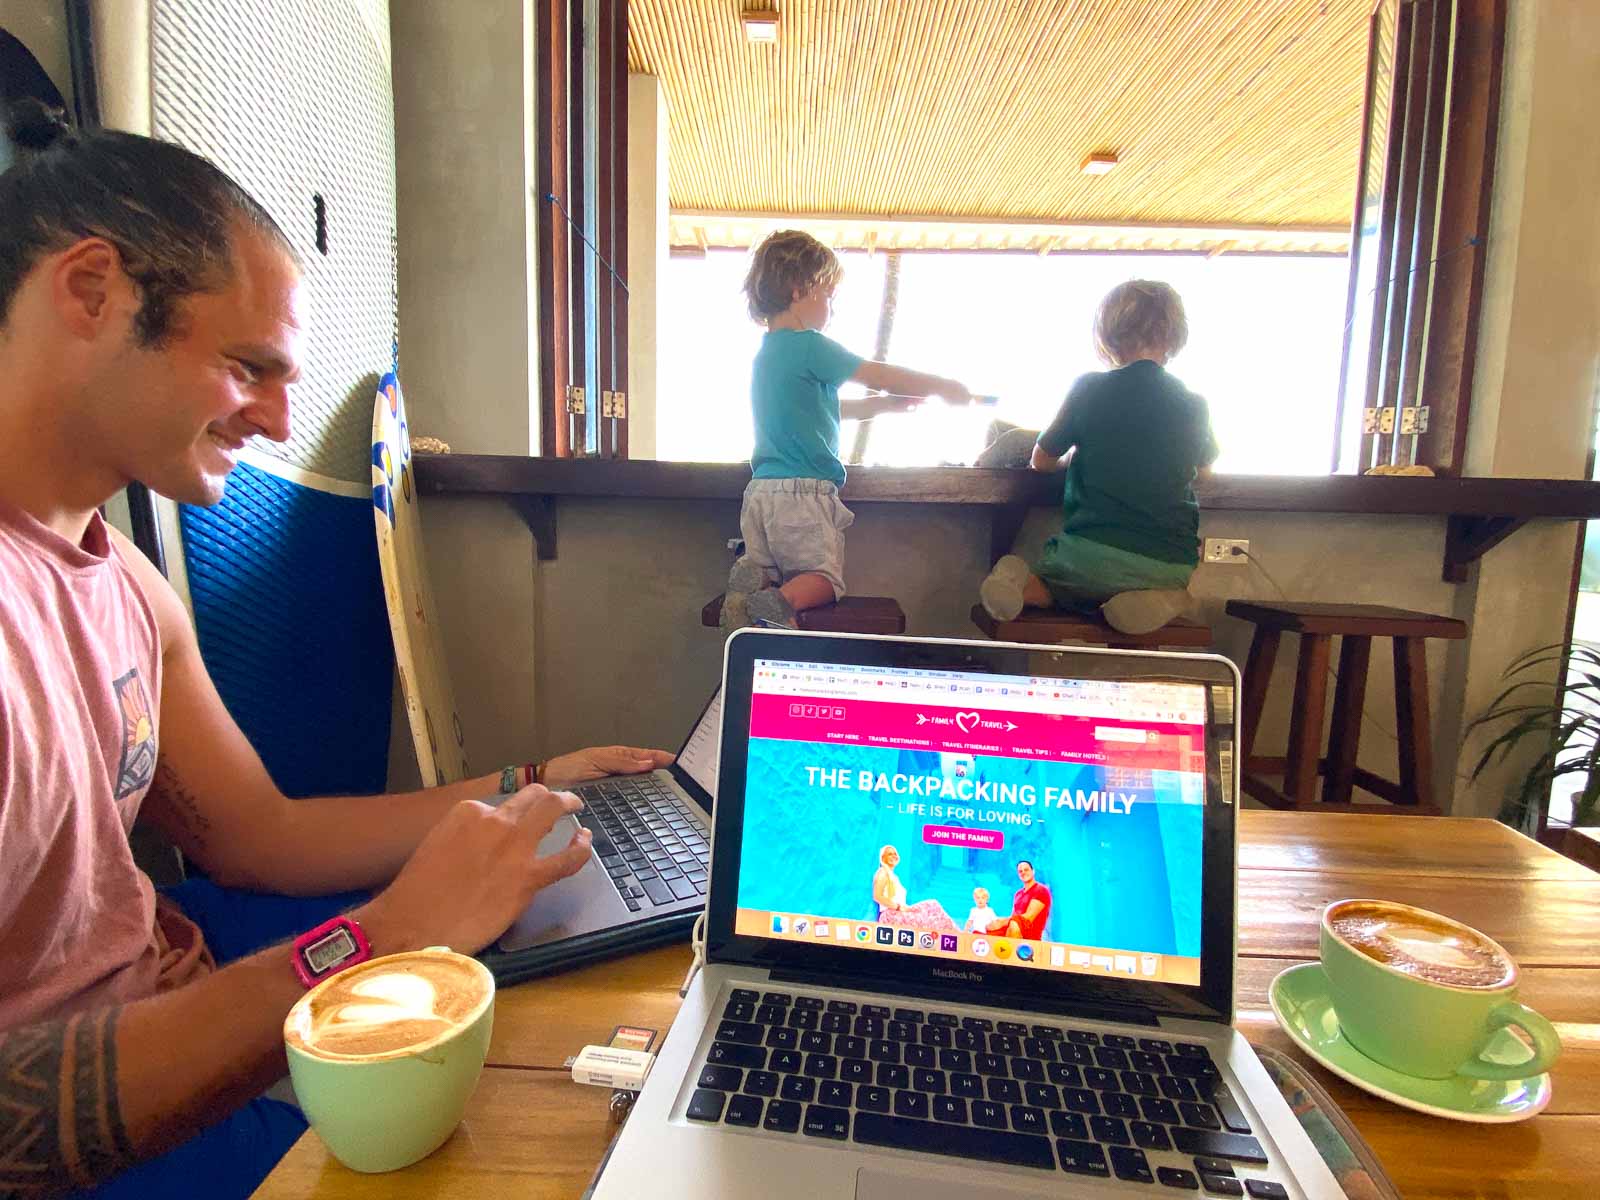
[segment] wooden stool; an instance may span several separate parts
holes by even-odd
[[[804,610],[797,614],[797,627],[802,630],[821,632],[839,632],[893,635],[903,634],[906,627],[905,614],[896,600],[888,597],[856,596],[848,595],[836,603]],[[718,595],[703,606],[701,616],[703,625],[714,628],[719,626],[723,595]]]
[[[1241,790],[1272,808],[1317,811],[1382,811],[1374,806],[1351,804],[1352,788],[1358,787],[1415,813],[1439,814],[1433,800],[1433,772],[1425,643],[1428,638],[1462,639],[1468,635],[1467,624],[1451,618],[1375,605],[1232,601],[1226,605],[1227,613],[1257,625],[1244,673],[1241,707]],[[1393,782],[1355,765],[1373,637],[1393,638],[1399,781]],[[1301,636],[1287,752],[1283,758],[1255,756],[1253,750],[1281,636],[1287,631]],[[1332,636],[1342,639],[1327,757],[1319,760]],[[1260,778],[1261,774],[1284,776],[1282,792]],[[1321,802],[1315,799],[1318,775],[1326,778]]]
[[[1212,646],[1212,633],[1207,625],[1186,621],[1175,621],[1147,634],[1127,634],[1114,629],[1096,614],[1025,608],[1019,616],[1009,621],[997,621],[980,604],[972,606],[971,617],[974,624],[994,640],[1038,644],[1086,643],[1125,649],[1168,647],[1206,648]]]

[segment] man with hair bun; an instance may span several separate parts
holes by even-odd
[[[1111,627],[1131,635],[1151,632],[1187,611],[1193,603],[1186,587],[1199,561],[1198,506],[1192,485],[1218,455],[1206,403],[1164,369],[1187,342],[1188,328],[1181,300],[1170,284],[1133,279],[1114,288],[1100,303],[1092,330],[1097,353],[1111,370],[1083,375],[1074,383],[1052,424],[1039,435],[1030,463],[1036,471],[1064,470],[1063,531],[1049,540],[1039,561],[1031,565],[1015,554],[1002,557],[980,587],[981,602],[995,620],[1014,619],[1024,607],[1100,610]]]
[[[671,761],[662,751],[601,747],[410,795],[289,800],[280,792],[221,703],[180,600],[157,570],[100,516],[99,507],[133,480],[190,505],[217,503],[241,448],[256,437],[285,441],[307,320],[299,266],[289,241],[265,209],[209,161],[170,143],[114,131],[76,131],[35,101],[9,110],[6,131],[17,158],[0,176],[0,1155],[0,1198],[54,1195],[247,1197],[306,1125],[297,1107],[260,1096],[285,1074],[283,1018],[304,990],[289,939],[334,918],[355,923],[376,955],[443,945],[472,954],[503,932],[539,889],[581,869],[591,857],[587,832],[553,855],[538,857],[540,840],[581,801],[560,789],[600,775],[648,771]],[[201,875],[160,896],[133,860],[127,833],[140,815],[169,837]]]

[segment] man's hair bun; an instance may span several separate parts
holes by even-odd
[[[61,141],[75,139],[75,134],[62,111],[31,97],[14,101],[8,106],[5,117],[6,132],[12,142],[19,147],[31,151],[42,151]]]

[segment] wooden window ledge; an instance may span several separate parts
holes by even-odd
[[[1196,486],[1202,510],[1442,516],[1447,519],[1442,578],[1463,583],[1468,566],[1531,519],[1584,520],[1600,517],[1600,482],[1535,479],[1384,476],[1217,476]],[[461,454],[417,455],[414,462],[417,487],[422,495],[499,496],[515,507],[534,535],[541,560],[556,557],[557,498],[571,496],[675,500],[739,500],[750,477],[748,465]],[[846,503],[904,503],[992,507],[992,547],[997,555],[1007,552],[1029,508],[1059,504],[1061,477],[1021,469],[860,467],[852,470],[841,494]]]

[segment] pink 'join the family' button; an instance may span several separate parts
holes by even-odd
[[[990,850],[1001,850],[1004,845],[1004,832],[997,830],[984,830],[955,826],[925,825],[921,837],[926,844]]]

